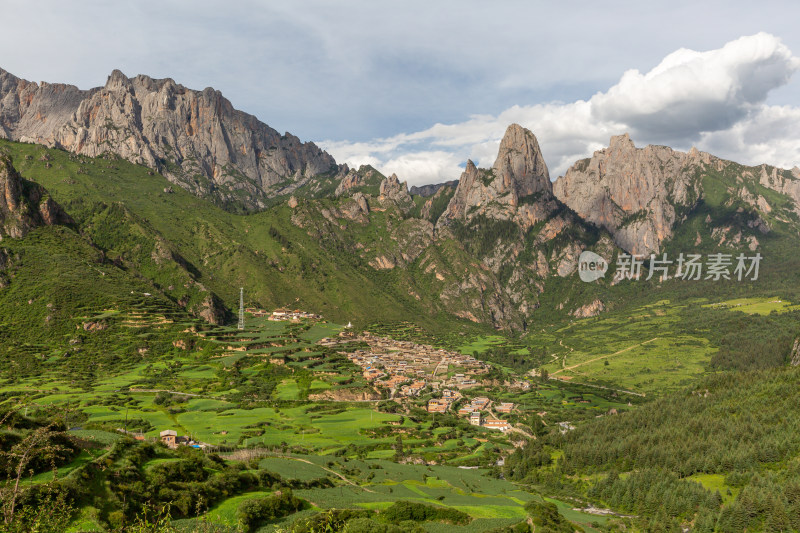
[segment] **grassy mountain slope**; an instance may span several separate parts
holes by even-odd
[[[247,303],[267,307],[284,305],[314,310],[336,320],[401,319],[419,312],[415,299],[397,294],[395,275],[361,269],[348,254],[321,248],[314,239],[291,222],[291,210],[284,205],[256,214],[244,216],[229,213],[176,187],[171,187],[161,176],[112,156],[93,159],[32,145],[4,142],[0,146],[13,155],[15,164],[23,175],[45,186],[77,221],[85,235],[117,263],[152,281],[172,300],[194,311],[205,299],[217,295],[230,306],[236,305],[239,286],[244,287]]]

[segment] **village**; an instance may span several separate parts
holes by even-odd
[[[271,312],[263,309],[249,307],[244,309],[245,312],[250,314],[254,317],[267,317],[268,320],[273,321],[289,321],[298,322],[304,319],[321,320],[323,316],[299,310],[291,310],[284,308],[279,308]]]
[[[489,366],[469,355],[421,344],[372,335],[369,331],[356,335],[346,330],[337,338],[324,338],[317,343],[322,346],[334,347],[355,341],[365,343],[369,349],[360,349],[353,352],[340,352],[362,369],[364,378],[376,387],[389,390],[390,397],[401,400],[419,396],[426,389],[441,393],[441,397],[430,399],[427,404],[427,411],[431,413],[445,413],[455,409],[456,403],[462,406],[456,411],[459,416],[468,417],[471,424],[504,432],[511,430],[513,426],[507,421],[499,418],[498,414],[510,414],[515,408],[514,403],[501,403],[496,405],[489,398],[479,397],[464,402],[463,390],[486,385],[481,376],[491,371]],[[509,385],[524,390],[530,389],[530,383],[522,380]]]

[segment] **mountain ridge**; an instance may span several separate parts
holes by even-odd
[[[346,166],[338,166],[332,157],[312,143],[304,143],[289,133],[282,135],[253,116],[238,110],[219,92],[211,88],[196,91],[175,83],[171,78],[155,79],[145,75],[128,78],[120,70],[113,70],[104,86],[82,91],[73,85],[28,82],[0,69],[0,137],[61,148],[81,155],[98,156],[110,151],[132,162],[146,165],[160,172],[171,181],[200,196],[208,196],[234,209],[258,209],[266,207],[269,199],[290,192],[320,174],[347,172]]]

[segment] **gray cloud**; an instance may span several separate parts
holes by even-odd
[[[86,88],[102,84],[114,67],[130,75],[168,76],[192,88],[219,88],[237,107],[254,114],[272,126],[310,140],[329,139],[336,152],[395,166],[414,182],[455,178],[466,156],[491,163],[497,140],[509,121],[517,120],[536,129],[550,164],[556,171],[627,127],[642,141],[666,143],[681,141],[711,142],[712,137],[697,131],[733,129],[767,105],[800,106],[800,80],[793,79],[782,89],[774,90],[786,72],[779,56],[773,64],[765,60],[734,74],[745,83],[727,100],[693,98],[691,103],[675,102],[657,113],[607,104],[601,121],[592,116],[603,106],[586,105],[594,95],[618,84],[628,69],[646,73],[677,48],[705,50],[762,30],[781,37],[790,49],[800,50],[800,32],[796,31],[800,5],[778,0],[697,2],[685,0],[646,5],[631,1],[549,3],[518,0],[496,3],[463,0],[376,2],[370,0],[278,2],[274,1],[146,0],[125,3],[102,0],[2,0],[4,28],[0,35],[0,66],[26,79],[70,82]],[[745,134],[752,138],[759,129],[754,126]]]
[[[460,0],[385,2],[369,1],[277,1],[143,0],[125,3],[100,0],[4,0],[3,5],[4,30],[0,34],[0,66],[27,79],[72,82],[85,88],[102,84],[112,69],[119,68],[130,75],[169,76],[190,87],[215,86],[240,107],[281,130],[290,130],[303,138],[366,140],[427,128],[431,123],[459,123],[475,113],[496,115],[513,105],[585,99],[615,83],[627,68],[646,69],[679,46],[709,50],[738,36],[764,30],[783,37],[791,48],[800,49],[800,37],[794,25],[800,17],[800,6],[785,2],[712,1],[700,3],[681,0],[643,7],[633,1],[549,3],[518,0],[496,3]]]
[[[386,171],[407,177],[411,183],[451,179],[459,174],[454,152],[468,155],[484,166],[490,166],[504,128],[511,122],[521,123],[536,133],[553,176],[563,173],[570,164],[605,145],[611,135],[629,132],[637,142],[667,144],[686,149],[693,145],[745,163],[769,162],[790,167],[800,160],[800,129],[796,118],[800,106],[767,106],[764,102],[771,91],[787,83],[800,65],[800,60],[774,35],[761,33],[732,41],[720,48],[705,52],[681,49],[668,55],[645,74],[634,69],[626,71],[617,83],[587,100],[526,106],[513,106],[496,115],[476,116],[467,121],[446,125],[439,124],[415,133],[398,135],[368,143],[324,143],[336,157],[355,163],[361,155],[370,155],[370,161]],[[436,158],[430,147],[447,148],[446,157]],[[423,139],[428,147],[416,148]]]

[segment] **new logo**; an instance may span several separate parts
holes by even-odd
[[[585,282],[592,282],[604,277],[608,269],[608,262],[603,258],[597,254],[591,251],[585,250],[580,254],[578,265],[578,271],[580,279]]]

